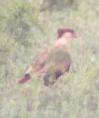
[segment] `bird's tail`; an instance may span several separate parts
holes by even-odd
[[[21,84],[25,83],[29,80],[31,79],[30,74],[25,74],[19,81],[18,79],[18,83]]]
[[[22,78],[18,80],[18,83],[21,84],[26,83],[29,79],[30,81],[31,77],[32,67],[31,66],[27,68],[25,73]]]

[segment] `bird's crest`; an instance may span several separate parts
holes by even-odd
[[[64,34],[65,33],[70,33],[74,36],[75,35],[75,31],[73,29],[67,28],[61,28],[57,30],[57,39],[61,38]]]

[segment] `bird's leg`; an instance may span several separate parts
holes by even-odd
[[[55,79],[57,80],[63,73],[60,71],[56,71],[55,74]]]

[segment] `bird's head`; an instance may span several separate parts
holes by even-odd
[[[75,38],[76,35],[74,30],[69,28],[61,28],[57,30],[57,35],[58,33],[57,38],[58,39],[64,38],[68,39],[73,38],[71,39]]]
[[[60,28],[62,29],[58,29],[57,32],[57,39],[56,44],[57,46],[66,45],[73,40],[76,36],[76,34],[74,30],[69,28]]]

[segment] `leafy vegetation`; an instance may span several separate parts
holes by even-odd
[[[99,114],[99,79],[99,39],[98,41],[99,35],[98,31],[99,29],[99,15],[98,17],[99,10],[98,5],[99,7],[99,0],[92,1],[94,0],[70,0],[72,4],[69,4],[69,0],[66,0],[60,4],[54,0],[53,0],[54,4],[50,3],[53,1],[46,3],[43,0],[42,5],[40,0],[35,1],[31,0],[4,0],[0,2],[0,117],[3,118],[80,118],[98,118]],[[70,27],[74,29],[77,33],[77,37],[71,45],[72,66],[70,72],[62,77],[52,88],[48,88],[42,85],[43,81],[39,78],[34,75],[32,81],[28,82],[29,83],[23,85],[19,85],[16,83],[17,79],[21,77],[24,72],[25,68],[30,64],[37,54],[51,45],[52,45],[55,40],[57,31],[59,27]],[[49,8],[50,4],[54,5],[56,6],[52,6],[52,9]],[[62,3],[66,2],[66,7]],[[46,4],[49,6],[45,8]],[[62,5],[64,7],[62,10]],[[43,6],[44,10],[42,11]]]

